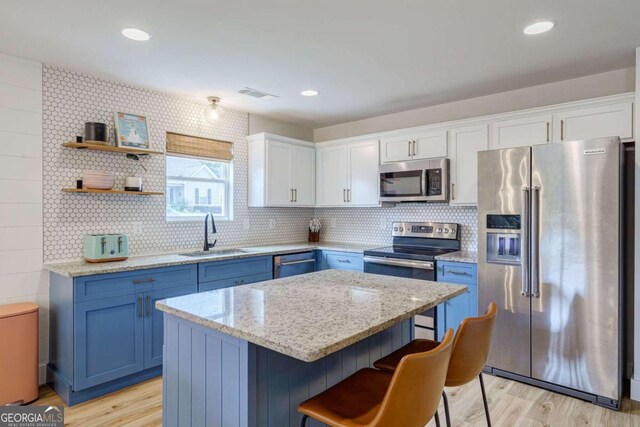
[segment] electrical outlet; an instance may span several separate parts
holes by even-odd
[[[381,230],[386,230],[387,226],[387,218],[385,217],[381,217],[380,219],[379,226]]]
[[[336,228],[337,226],[337,222],[336,218],[331,218],[330,221],[330,227],[332,228]]]
[[[269,218],[269,228],[271,229],[275,229],[276,224],[275,219],[271,218],[270,220]]]
[[[135,235],[139,235],[143,233],[144,231],[144,229],[143,222],[135,222],[134,225],[133,230],[133,234]]]
[[[247,218],[245,218],[243,222],[243,230],[250,230],[250,220]]]

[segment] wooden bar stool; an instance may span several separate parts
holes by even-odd
[[[440,344],[430,351],[408,355],[400,360],[395,371],[390,373],[370,368],[363,369],[298,406],[298,412],[304,414],[300,426],[304,427],[309,416],[332,427],[390,427],[394,426],[413,427],[422,427],[436,414],[447,373],[453,340],[453,331],[449,328]]]
[[[460,325],[455,336],[445,384],[446,387],[456,387],[464,385],[477,377],[479,378],[487,424],[491,427],[491,422],[482,374],[482,369],[486,363],[490,347],[497,309],[496,302],[491,302],[484,316],[464,319]],[[374,363],[374,367],[382,371],[392,373],[397,369],[401,360],[408,355],[428,351],[439,346],[436,341],[421,339],[417,339]],[[444,403],[447,426],[451,426],[447,395],[443,390],[442,395]]]

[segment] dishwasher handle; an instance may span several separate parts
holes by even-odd
[[[306,263],[315,262],[315,259],[306,259],[304,260],[298,260],[294,261],[282,262],[278,265],[280,266],[285,266],[301,264]]]

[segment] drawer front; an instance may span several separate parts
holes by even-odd
[[[199,283],[237,278],[244,276],[262,274],[267,273],[272,274],[273,270],[273,265],[272,256],[262,256],[258,257],[252,257],[221,261],[215,261],[204,263],[199,263],[198,272]]]
[[[476,264],[465,263],[447,262],[437,261],[437,281],[452,283],[457,283],[469,285],[477,285],[477,268]]]
[[[269,280],[273,279],[271,273],[263,273],[261,274],[237,277],[201,283],[199,285],[199,292],[203,292],[235,286],[237,286]]]
[[[363,255],[354,253],[342,252],[329,252],[325,251],[323,254],[323,260],[326,268],[330,269],[364,271]]]
[[[150,290],[184,286],[194,286],[197,282],[197,264],[185,265],[141,270],[118,273],[79,277],[74,280],[74,301],[79,302],[150,291]]]

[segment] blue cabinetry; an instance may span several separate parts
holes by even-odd
[[[442,304],[437,307],[437,339],[441,339],[447,329],[452,328],[455,332],[463,319],[469,317],[474,317],[478,315],[477,310],[478,299],[477,288],[477,268],[476,264],[444,261],[437,261],[437,281],[447,283],[462,284],[467,286],[467,292]]]
[[[72,405],[105,394],[134,383],[159,375],[162,369],[164,328],[163,313],[154,307],[157,300],[225,287],[273,279],[273,261],[271,255],[236,259],[71,278],[51,273],[50,298],[50,350],[48,380],[66,403]]]
[[[359,253],[345,252],[337,251],[319,250],[317,254],[317,270],[335,269],[342,270],[363,271],[364,267],[363,254]]]

